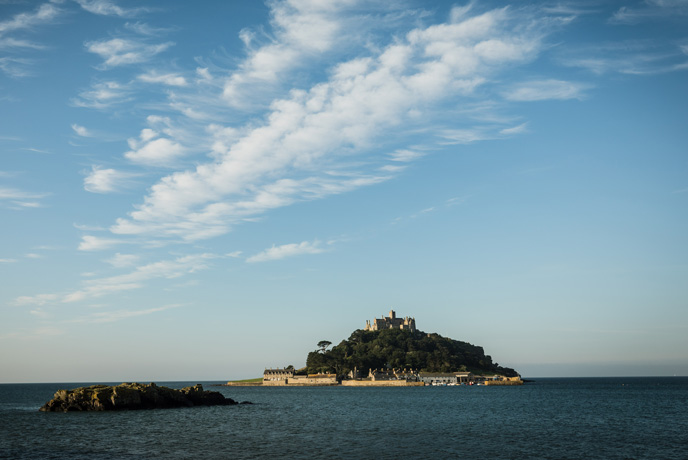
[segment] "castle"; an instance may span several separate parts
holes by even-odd
[[[406,317],[404,318],[397,318],[394,310],[390,310],[388,317],[376,318],[374,319],[372,324],[368,319],[366,322],[365,331],[374,331],[386,329],[408,329],[415,333],[416,327],[415,322],[415,318]]]

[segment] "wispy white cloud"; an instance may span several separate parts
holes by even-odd
[[[32,76],[34,72],[29,68],[33,64],[32,60],[25,58],[19,58],[9,57],[0,57],[0,70],[9,76],[17,78]]]
[[[415,160],[426,155],[426,153],[417,150],[407,149],[400,149],[395,151],[389,155],[391,161],[400,162],[410,162]]]
[[[208,262],[218,256],[206,253],[179,257],[175,259],[160,261],[141,266],[126,274],[102,278],[84,280],[82,288],[64,293],[44,294],[33,296],[23,296],[15,299],[14,304],[19,306],[30,305],[42,306],[48,304],[77,302],[101,297],[119,292],[142,288],[145,282],[155,279],[174,279],[209,268]]]
[[[16,263],[17,261],[17,259],[7,258],[0,258],[0,263]]]
[[[131,93],[130,89],[125,85],[112,81],[94,83],[90,89],[81,92],[77,98],[72,99],[72,104],[78,107],[92,108],[99,109],[103,109],[129,101]]]
[[[232,225],[272,209],[299,201],[315,199],[384,181],[394,173],[380,168],[382,160],[410,161],[417,155],[404,152],[413,148],[401,148],[385,158],[370,158],[364,163],[353,163],[352,156],[369,154],[372,147],[383,145],[389,138],[401,143],[411,127],[426,131],[428,137],[439,136],[438,142],[464,142],[500,136],[499,131],[511,127],[495,125],[490,133],[474,132],[470,138],[464,133],[447,130],[442,108],[450,103],[455,106],[478,87],[493,82],[496,73],[513,65],[530,61],[540,51],[542,35],[534,18],[524,18],[522,11],[499,9],[478,14],[453,15],[454,21],[412,30],[404,37],[398,37],[387,47],[374,49],[369,55],[336,65],[329,71],[329,78],[306,91],[294,89],[287,98],[275,100],[262,123],[255,122],[238,129],[226,127],[232,132],[227,140],[219,118],[215,129],[205,131],[212,136],[212,162],[201,163],[193,170],[175,172],[153,185],[142,203],[126,218],[118,219],[110,231],[124,235],[150,234],[187,240],[213,237],[227,232]],[[181,154],[175,140],[159,136],[153,145],[145,129],[139,139],[133,139],[128,159],[150,162]],[[530,21],[531,27],[521,28],[522,21]],[[446,133],[454,134],[454,139],[446,139]]]
[[[502,129],[498,132],[502,135],[507,136],[525,133],[526,132],[528,131],[528,123],[522,123],[522,124],[515,126],[507,128]]]
[[[23,148],[20,150],[36,153],[47,154],[51,154],[51,152],[47,150],[43,149],[30,148],[26,147],[27,148]]]
[[[91,232],[102,231],[106,230],[106,228],[97,226],[80,224],[76,223],[75,222],[74,227],[75,228],[79,230]]]
[[[155,83],[170,86],[182,87],[189,85],[185,77],[175,73],[170,73],[160,74],[154,71],[149,72],[144,74],[139,75],[137,79],[143,82],[150,83]]]
[[[85,45],[89,52],[99,55],[104,61],[100,68],[104,69],[118,66],[134,64],[148,61],[156,55],[166,50],[175,44],[171,42],[157,44],[148,44],[130,39],[118,38],[114,38],[109,40],[87,42]]]
[[[148,315],[165,311],[170,309],[182,307],[181,303],[169,305],[141,310],[119,310],[104,312],[97,312],[67,321],[73,323],[108,323]]]
[[[124,241],[117,239],[107,238],[103,238],[91,235],[84,235],[81,242],[78,247],[78,250],[83,251],[96,251],[108,249],[114,246],[124,243]]]
[[[648,40],[632,40],[623,42],[609,43],[599,43],[594,48],[578,50],[575,54],[568,55],[561,59],[563,65],[582,68],[598,75],[610,73],[619,73],[633,75],[653,75],[688,70],[688,54],[684,45],[672,43],[668,45]]]
[[[416,219],[421,218],[433,213],[440,212],[458,205],[462,204],[466,201],[467,197],[452,197],[440,203],[423,209],[412,214],[407,217],[398,217],[394,219],[389,223],[392,225],[396,225],[403,221],[407,219]]]
[[[47,304],[54,303],[59,298],[59,294],[39,294],[32,296],[21,296],[15,299],[14,304],[18,306],[31,305],[42,306]]]
[[[318,254],[324,252],[324,250],[320,245],[318,240],[312,242],[306,241],[299,243],[295,243],[278,246],[274,246],[247,258],[246,262],[251,263],[262,262],[281,259],[306,254]]]
[[[116,268],[124,268],[132,266],[136,264],[139,260],[140,256],[133,254],[125,254],[117,253],[111,258],[105,261]]]
[[[84,190],[94,193],[108,193],[117,192],[132,185],[134,179],[139,174],[120,171],[110,168],[104,168],[97,166],[92,166],[91,171],[87,173],[84,179]]]
[[[583,99],[584,95],[583,92],[590,86],[585,84],[574,82],[559,80],[549,79],[547,80],[538,80],[519,83],[503,94],[507,100],[516,101],[531,101],[554,100]]]
[[[469,144],[475,142],[494,139],[498,137],[498,131],[495,126],[476,126],[471,128],[455,129],[448,129],[441,132],[441,135],[444,139],[443,144],[447,145],[456,144]]]
[[[83,9],[93,14],[109,16],[131,17],[150,10],[146,8],[141,7],[133,8],[124,8],[109,0],[75,0]]]
[[[59,8],[52,2],[41,4],[34,12],[28,13],[21,13],[16,15],[10,19],[0,22],[0,36],[17,30],[33,28],[38,25],[52,22],[57,17],[60,12]]]
[[[172,30],[168,28],[160,28],[151,26],[150,24],[138,22],[133,23],[127,22],[125,24],[125,28],[134,32],[141,35],[152,36],[158,36],[166,33]]]
[[[37,200],[49,195],[45,193],[36,193],[26,192],[12,188],[0,187],[0,205],[4,205],[12,209],[33,208],[40,207],[41,203]]]
[[[47,318],[51,316],[50,314],[41,308],[32,309],[29,313],[33,316],[40,318]]]
[[[674,18],[688,15],[688,2],[684,0],[647,0],[633,6],[621,6],[608,21],[613,24],[635,24],[650,20]]]
[[[76,124],[72,124],[71,127],[74,132],[79,136],[84,137],[91,137],[92,135],[88,129],[82,126]]]
[[[10,54],[20,53],[20,56],[0,56],[0,71],[11,77],[18,78],[31,76],[35,73],[32,68],[34,61],[26,56],[27,51],[45,49],[44,45],[30,41],[24,38],[13,37],[9,34],[25,31],[31,31],[38,26],[53,23],[61,11],[53,2],[46,2],[33,11],[18,14],[9,19],[0,22],[0,50]]]
[[[24,39],[17,39],[9,37],[7,38],[0,38],[0,50],[5,49],[28,49],[41,50],[46,48],[45,46],[40,44],[28,41]]]

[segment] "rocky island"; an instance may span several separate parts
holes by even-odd
[[[317,350],[308,353],[305,367],[296,370],[293,366],[264,370],[263,378],[246,381],[227,382],[232,386],[258,385],[265,386],[410,386],[445,385],[523,385],[520,375],[512,368],[504,367],[493,361],[491,355],[486,355],[482,347],[465,342],[444,337],[436,333],[427,333],[417,329],[414,317],[397,317],[395,311],[391,310],[388,316],[366,321],[365,328],[355,330],[349,338],[330,348],[332,342],[325,340],[319,341]]]
[[[222,405],[235,405],[239,403],[214,391],[207,391],[199,384],[179,390],[157,385],[153,383],[148,384],[134,383],[123,383],[115,386],[96,385],[68,390],[60,390],[55,393],[54,398],[39,409],[44,412],[103,411],[151,409]]]

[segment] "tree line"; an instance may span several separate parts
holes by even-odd
[[[490,355],[485,355],[482,347],[444,337],[439,334],[397,329],[388,329],[376,331],[365,331],[360,329],[353,332],[350,337],[328,350],[331,342],[325,340],[318,342],[318,350],[309,353],[306,361],[307,373],[335,373],[342,378],[355,368],[365,373],[370,369],[412,369],[425,372],[451,372],[468,371],[476,373],[493,373],[508,376],[518,375],[514,369],[502,367],[492,361]]]

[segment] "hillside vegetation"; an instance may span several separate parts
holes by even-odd
[[[330,372],[343,376],[355,368],[367,374],[369,369],[406,368],[429,372],[449,372],[468,371],[480,374],[499,374],[507,376],[514,376],[518,375],[514,369],[502,367],[492,361],[490,355],[485,355],[482,347],[444,337],[439,334],[397,329],[388,329],[377,331],[365,331],[360,329],[353,332],[350,337],[328,350],[322,349],[308,353],[306,365],[309,373]]]

